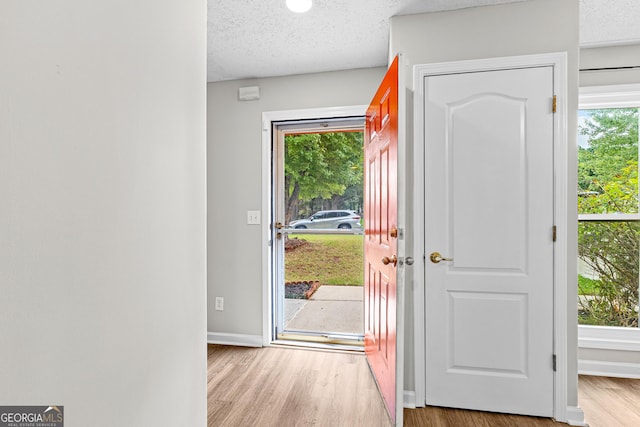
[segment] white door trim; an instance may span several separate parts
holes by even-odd
[[[271,158],[272,150],[272,123],[278,121],[313,119],[322,119],[365,116],[368,105],[289,110],[262,112],[262,197],[261,220],[262,273],[263,305],[263,332],[262,337],[264,346],[268,346],[272,343],[271,335],[273,319],[272,294],[270,282],[273,273],[272,268],[273,263],[270,238],[271,234],[270,225],[273,210],[271,188],[271,181],[273,174]]]
[[[568,218],[568,178],[567,174],[568,162],[567,105],[567,53],[553,53],[418,65],[414,66],[414,211],[412,227],[415,231],[414,250],[417,260],[422,259],[421,270],[416,269],[413,288],[416,404],[425,405],[426,373],[425,362],[425,321],[424,314],[425,306],[424,279],[425,275],[424,206],[424,156],[422,118],[424,114],[424,77],[433,75],[541,66],[553,66],[554,92],[557,97],[557,109],[554,118],[554,217],[558,232],[554,254],[554,351],[556,355],[556,368],[554,384],[554,418],[559,422],[575,421],[575,407],[568,407],[568,355],[567,340],[568,324],[567,302]]]

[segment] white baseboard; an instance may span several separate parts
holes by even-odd
[[[263,347],[263,339],[261,335],[256,335],[234,334],[227,333],[207,332],[207,342],[211,344],[252,347]]]
[[[415,395],[415,391],[412,391],[404,390],[404,394],[403,398],[404,408],[414,409],[416,408]]]
[[[634,363],[612,362],[603,361],[582,360],[578,360],[578,373],[584,375],[603,376],[612,377],[640,379],[640,363]]]
[[[584,419],[584,412],[580,407],[570,406],[566,408],[567,422],[570,426],[588,427],[588,425]]]

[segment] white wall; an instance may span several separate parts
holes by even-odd
[[[0,405],[64,405],[67,426],[204,426],[206,422],[206,154],[205,135],[206,1],[158,2],[154,0],[3,0],[0,7]]]
[[[222,334],[228,334],[237,341],[261,342],[263,330],[262,230],[261,226],[246,224],[246,210],[261,210],[263,173],[261,169],[262,143],[262,112],[369,104],[385,72],[384,67],[336,72],[261,79],[208,83],[208,273],[208,331],[218,337]],[[261,99],[257,101],[238,101],[238,87],[260,86]],[[224,311],[214,311],[215,296],[224,297]]]
[[[568,53],[568,98],[567,102],[569,138],[569,147],[575,147],[576,141],[575,130],[577,121],[578,25],[578,0],[537,0],[508,4],[435,13],[395,17],[391,21],[390,57],[401,51],[411,65],[429,63],[564,51]],[[577,367],[576,356],[577,328],[575,316],[568,316],[570,321],[567,325],[569,354],[568,385],[568,405],[577,406]],[[576,313],[576,263],[577,246],[573,243],[569,248],[567,279],[569,284],[567,313]],[[405,380],[410,388],[414,372],[412,368],[415,363],[412,351],[412,343],[408,342],[408,349],[405,353]],[[576,186],[576,150],[570,150],[568,173],[570,190]],[[574,194],[570,196],[569,224],[576,224]],[[568,232],[568,241],[577,243],[577,225]],[[407,319],[407,334],[413,334],[411,327],[412,320]],[[412,301],[413,297],[407,294],[406,301]],[[412,83],[412,77],[407,75],[407,81]]]
[[[640,44],[623,46],[582,49],[580,53],[580,70],[579,81],[581,87],[634,84],[640,84],[640,68],[628,69],[614,69],[618,67],[640,66]],[[626,345],[621,346],[616,340],[599,340],[580,339],[578,353],[580,373],[614,376],[631,376],[640,377],[640,344]],[[604,346],[618,348],[618,350],[598,348]],[[608,68],[608,70],[592,71],[585,71],[589,69],[601,69]]]

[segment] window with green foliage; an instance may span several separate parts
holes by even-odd
[[[341,130],[333,132],[317,132],[293,133],[285,135],[285,190],[286,204],[285,208],[287,225],[293,219],[306,218],[316,211],[346,209],[360,212],[363,208],[363,172],[364,166],[363,153],[363,130]]]
[[[581,102],[578,131],[578,212],[579,216],[578,233],[578,314],[579,324],[638,328],[638,299],[640,283],[640,225],[638,179],[638,161],[639,97],[636,104],[625,101],[619,105]]]

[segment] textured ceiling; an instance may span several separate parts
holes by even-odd
[[[580,44],[584,47],[617,45],[635,43],[640,43],[640,0],[580,0]]]
[[[390,16],[455,9],[531,0],[315,0],[311,11],[305,14],[296,14],[286,9],[285,0],[208,0],[208,81],[215,81],[286,75],[381,66],[386,65],[388,52],[389,20]],[[581,42],[587,45],[600,45],[626,43],[640,40],[640,0],[581,0]]]

